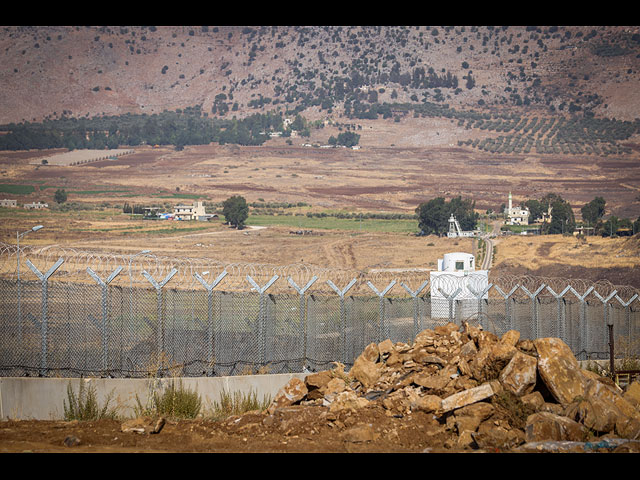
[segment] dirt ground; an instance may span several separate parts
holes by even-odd
[[[265,413],[247,414],[218,422],[201,420],[168,421],[159,434],[143,434],[121,431],[121,421],[105,420],[86,422],[40,421],[14,421],[0,422],[0,452],[7,453],[31,452],[36,453],[159,453],[353,453],[408,453],[452,451],[444,447],[448,436],[443,427],[429,415],[419,412],[400,418],[386,415],[383,408],[366,409],[358,415],[331,416],[325,407],[293,406],[277,412],[272,416]],[[74,445],[68,437],[74,437],[80,442]]]

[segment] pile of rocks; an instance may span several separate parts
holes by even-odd
[[[625,447],[634,451],[640,447],[640,384],[635,382],[624,392],[610,379],[581,368],[568,346],[559,338],[521,339],[517,331],[509,331],[500,337],[468,323],[461,326],[451,323],[420,332],[411,344],[385,341],[368,345],[347,373],[338,362],[333,369],[310,374],[304,380],[292,379],[275,397],[267,412],[272,414],[280,408],[297,404],[325,406],[331,412],[382,407],[389,416],[401,416],[420,411],[433,415],[452,435],[447,448],[481,449],[583,451],[595,445],[599,448]]]

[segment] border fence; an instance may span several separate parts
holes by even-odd
[[[255,373],[285,373],[322,370],[339,361],[349,367],[368,344],[389,338],[394,342],[411,342],[420,331],[450,322],[470,322],[498,335],[512,329],[520,331],[521,338],[558,337],[566,342],[579,360],[609,359],[611,328],[615,333],[617,346],[625,349],[622,355],[640,356],[639,296],[636,288],[582,280],[526,276],[441,275],[431,278],[428,271],[406,269],[363,272],[298,265],[226,264],[209,259],[159,257],[146,251],[123,254],[78,251],[57,246],[18,248],[0,243],[0,376],[80,377],[85,376],[133,378],[153,376],[216,376]]]

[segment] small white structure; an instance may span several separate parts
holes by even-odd
[[[29,204],[24,204],[24,208],[27,209],[39,209],[48,208],[48,204],[46,203],[41,203],[39,200],[38,202],[28,203]]]
[[[458,221],[452,213],[449,219],[449,230],[447,234],[448,238],[465,237],[474,237],[476,233],[475,231],[462,231]]]
[[[526,208],[522,209],[522,208],[512,206],[512,195],[509,191],[508,201],[508,205],[506,213],[507,215],[507,224],[512,225],[528,225],[529,221],[530,211]]]
[[[17,206],[17,201],[14,199],[4,199],[0,200],[0,207],[11,208],[16,208]]]
[[[471,254],[460,252],[444,254],[444,258],[438,260],[438,271],[430,271],[431,299],[431,318],[450,318],[455,319],[459,315],[462,321],[478,313],[479,300],[488,299],[488,270],[475,270],[475,257]]]

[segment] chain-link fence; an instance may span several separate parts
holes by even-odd
[[[609,358],[609,324],[630,355],[640,356],[638,294],[634,288],[613,286],[607,282],[508,276],[440,275],[437,279],[424,271],[395,271],[384,275],[339,271],[331,280],[331,270],[304,267],[268,269],[263,266],[206,266],[190,260],[191,278],[185,274],[184,265],[145,258],[136,263],[131,256],[121,256],[121,261],[95,262],[95,256],[43,256],[43,249],[21,251],[21,276],[8,266],[18,262],[17,251],[8,249],[0,253],[4,271],[0,270],[0,376],[86,376],[147,377],[151,375],[215,376],[262,372],[283,373],[327,369],[336,361],[349,366],[369,343],[390,339],[394,342],[410,342],[420,331],[453,322],[460,324],[467,321],[500,335],[509,330],[519,330],[521,338],[558,337],[564,340],[580,360]]]

